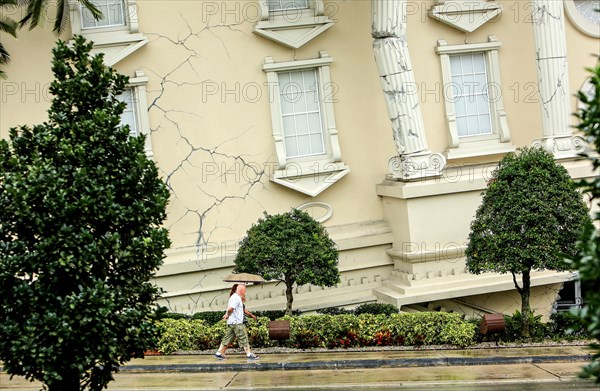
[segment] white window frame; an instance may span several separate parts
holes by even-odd
[[[84,35],[86,36],[99,34],[110,35],[118,35],[139,33],[139,26],[137,12],[137,7],[136,0],[123,0],[124,16],[124,25],[102,26],[91,28],[84,28],[82,10],[85,7],[78,2],[79,1],[70,0],[71,23],[73,35]]]
[[[261,14],[260,19],[254,27],[254,33],[289,47],[296,49],[308,42],[332,26],[333,22],[328,17],[324,15],[325,11],[323,0],[308,0],[308,8],[292,8],[281,10],[269,11],[268,0],[258,0]]]
[[[271,179],[275,182],[312,196],[316,195],[346,175],[350,170],[341,160],[341,153],[335,121],[333,104],[335,100],[335,85],[331,82],[330,71],[330,65],[333,60],[326,51],[320,51],[319,58],[313,59],[283,62],[276,62],[270,57],[266,57],[263,69],[267,76],[270,98],[272,130],[278,166]],[[319,155],[296,157],[290,157],[286,156],[279,83],[279,72],[307,70],[316,69],[324,147],[324,153]],[[315,186],[318,177],[326,177],[325,183]],[[309,178],[304,182],[302,178]]]
[[[135,77],[129,79],[126,89],[130,91],[132,96],[131,102],[134,116],[134,120],[136,128],[132,130],[132,135],[143,134],[145,135],[145,144],[144,146],[146,154],[149,159],[153,159],[153,153],[151,139],[151,135],[148,112],[147,105],[146,85],[149,80],[142,70],[135,71]]]
[[[565,0],[564,5],[566,12],[570,19],[577,29],[584,33],[588,35],[596,38],[600,38],[600,24],[594,22],[588,19],[580,13],[574,0]]]
[[[269,9],[269,12],[273,12],[285,10],[298,9],[298,10],[302,9],[306,9],[310,8],[310,1],[308,0],[292,0],[295,2],[305,2],[307,6],[303,7],[286,7],[280,8],[273,10]],[[274,2],[278,2],[280,5],[283,1],[288,1],[286,0],[267,0],[268,5]]]
[[[449,146],[445,153],[449,160],[469,157],[504,153],[514,151],[516,147],[510,143],[510,133],[501,92],[501,83],[498,51],[502,44],[494,36],[490,36],[487,43],[455,45],[449,45],[443,40],[438,41],[436,51],[440,56],[442,72],[444,99],[449,138]],[[488,85],[494,88],[493,96],[489,99],[492,133],[487,135],[471,136],[460,137],[457,129],[454,92],[452,87],[453,83],[450,62],[450,56],[455,55],[468,54],[471,53],[483,53],[485,62]]]
[[[78,1],[72,0],[68,0],[70,8],[70,17],[71,27],[73,35],[81,35],[94,42],[94,50],[106,53],[104,60],[106,65],[112,66],[138,49],[148,43],[148,39],[143,34],[139,32],[138,13],[136,0],[123,0],[124,6],[124,25],[112,26],[103,26],[92,28],[83,28],[82,17],[82,6]]]
[[[109,28],[122,28],[127,26],[127,22],[126,1],[124,0],[91,0],[102,12],[102,6],[94,3],[98,1],[102,1],[107,3],[111,2],[114,5],[120,5],[122,16],[122,23],[115,23],[109,24],[105,26],[97,26],[99,25],[91,26],[85,26],[85,19],[83,16],[87,10],[83,4],[79,4],[80,11],[81,25],[81,30],[95,30]],[[102,18],[99,20],[104,20],[110,17],[110,13],[103,12]],[[91,22],[95,24],[100,22],[92,18]],[[110,4],[106,4],[107,6]]]

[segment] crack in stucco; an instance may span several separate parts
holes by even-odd
[[[153,75],[159,87],[151,92],[155,94],[148,108],[149,114],[155,114],[151,127],[151,133],[170,132],[170,137],[176,137],[175,146],[179,145],[179,156],[171,167],[162,169],[166,183],[171,192],[173,201],[177,202],[179,209],[178,216],[172,216],[169,229],[181,224],[191,216],[197,220],[195,230],[188,235],[194,235],[195,261],[199,271],[211,269],[205,265],[207,253],[215,243],[211,243],[211,237],[217,229],[233,228],[219,221],[219,211],[232,202],[245,201],[252,198],[251,192],[262,185],[263,180],[268,176],[267,172],[268,166],[264,164],[260,166],[251,162],[248,154],[228,154],[224,145],[238,139],[254,128],[250,124],[246,129],[217,143],[201,145],[190,131],[197,131],[197,127],[184,124],[182,117],[192,116],[197,124],[203,119],[202,104],[198,104],[198,110],[190,109],[186,110],[174,106],[180,102],[183,106],[186,101],[167,99],[169,95],[181,88],[199,88],[205,83],[215,83],[209,78],[200,79],[200,73],[193,63],[198,60],[209,61],[202,54],[200,46],[202,39],[212,39],[218,41],[227,60],[232,58],[227,43],[227,37],[223,37],[220,30],[248,35],[239,28],[245,22],[228,24],[211,24],[210,17],[201,28],[194,29],[182,14],[179,14],[186,27],[175,36],[153,32],[144,33],[152,38],[148,45],[165,45],[170,48],[175,48],[175,53],[166,71],[149,69],[149,74]],[[251,175],[235,176],[238,181],[227,186],[228,194],[217,194],[221,190],[204,180],[206,175],[202,170],[205,162],[225,167],[225,171],[211,179],[227,183],[228,170],[243,170]],[[212,292],[204,295],[187,294],[187,301],[198,309],[200,301],[207,302],[209,306],[219,298],[222,292]],[[197,183],[195,187],[202,196],[192,200],[186,199],[179,189],[194,179]],[[187,286],[185,290],[196,290],[202,287],[207,274],[200,273],[193,286]],[[188,72],[189,80],[178,78],[177,72]],[[226,263],[221,251],[221,262]],[[234,220],[241,214],[241,207],[237,215]],[[172,302],[165,300],[171,308]],[[206,221],[211,218],[210,227]],[[198,180],[200,172],[203,180]]]

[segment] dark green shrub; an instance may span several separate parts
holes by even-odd
[[[571,310],[583,319],[587,331],[596,341],[600,340],[600,282],[600,236],[598,230],[590,223],[580,238],[578,254],[573,259],[572,265],[579,270],[579,278],[583,285],[591,287],[584,292],[584,307]],[[586,155],[596,172],[600,165],[600,57],[598,57],[594,68],[588,68],[592,91],[579,91],[578,95],[581,105],[576,115],[579,120],[577,129],[583,133],[593,148],[594,152]],[[585,367],[581,376],[594,378],[596,383],[600,383],[600,346],[597,342],[590,345],[593,351],[591,363]],[[596,208],[600,205],[600,178],[597,174],[591,178],[583,181],[578,185],[591,197],[591,201]],[[600,213],[596,211],[593,218],[597,224],[600,220]]]
[[[188,315],[180,313],[164,312],[160,313],[157,313],[156,319],[160,320],[161,319],[192,319],[192,317]]]
[[[521,298],[521,313],[526,314],[530,313],[531,272],[535,270],[548,270],[561,271],[573,269],[564,259],[577,255],[577,241],[582,229],[591,222],[588,208],[565,167],[555,161],[554,156],[546,150],[536,147],[530,148],[526,147],[504,156],[489,180],[480,205],[472,222],[468,245],[465,251],[468,272],[475,274],[490,272],[520,276],[520,284],[513,278],[515,287]],[[530,317],[524,315],[521,331],[524,340],[530,336],[529,323]]]
[[[344,308],[338,307],[330,307],[326,308],[320,309],[316,311],[318,314],[331,315],[349,314],[353,313],[353,310],[349,310]]]
[[[536,315],[532,312],[530,312],[529,319],[529,326],[530,338],[523,337],[522,332],[522,327],[523,321],[521,312],[515,311],[514,315],[504,315],[506,328],[504,332],[500,334],[499,338],[503,341],[508,342],[522,342],[527,341],[542,342],[547,334],[547,328],[545,324],[541,322],[541,315]]]
[[[457,314],[441,313],[421,313],[381,315],[362,314],[358,316],[347,314],[333,316],[329,315],[285,316],[283,320],[290,320],[291,338],[284,342],[285,346],[306,349],[319,347],[327,348],[371,346],[410,345],[444,345],[467,346],[474,343],[477,328]],[[220,321],[212,325],[202,320],[174,319],[164,319],[158,322],[161,332],[159,343],[159,351],[169,354],[178,350],[195,350],[216,349],[226,330],[226,321]],[[247,327],[252,347],[256,348],[274,346],[277,342],[269,339],[268,332],[269,319],[261,316],[257,321],[249,320]],[[232,346],[238,346],[235,341]]]
[[[321,346],[321,341],[319,337],[315,331],[308,329],[299,329],[294,333],[293,342],[293,346],[294,346],[300,349],[305,349],[316,348]]]
[[[161,293],[155,283],[155,273],[163,262],[164,250],[169,247],[168,228],[163,226],[169,194],[166,184],[160,179],[157,167],[146,155],[144,136],[131,136],[129,126],[120,126],[121,115],[127,104],[117,99],[127,85],[127,78],[105,65],[102,54],[89,56],[94,44],[77,35],[72,44],[60,41],[53,51],[52,71],[55,77],[49,88],[52,98],[47,121],[39,125],[15,128],[8,130],[8,139],[0,140],[0,356],[5,373],[43,382],[49,390],[104,389],[122,365],[133,358],[140,358],[156,343],[155,304]]]
[[[365,314],[380,315],[378,314],[390,315],[399,313],[399,310],[397,306],[391,304],[377,303],[368,303],[357,306],[354,311],[355,315]]]
[[[223,320],[224,311],[208,311],[204,312],[198,312],[193,314],[192,319],[200,319],[204,320],[207,324],[212,325],[213,325],[222,320]]]
[[[547,325],[548,337],[555,339],[565,339],[570,340],[591,338],[590,334],[587,330],[585,321],[579,317],[569,312],[558,312],[550,315],[550,321]]]
[[[258,317],[265,317],[272,321],[275,320],[279,319],[284,317],[286,312],[285,310],[267,310],[263,311],[251,311]],[[302,313],[301,312],[297,310],[295,310],[291,312],[293,316],[298,316]]]
[[[286,285],[286,314],[292,315],[293,287],[308,284],[324,287],[331,287],[339,282],[338,253],[336,245],[322,225],[305,212],[293,208],[290,212],[274,215],[264,214],[264,218],[259,219],[247,232],[247,234],[241,242],[236,256],[234,272],[244,272],[262,275],[267,280],[278,280]]]

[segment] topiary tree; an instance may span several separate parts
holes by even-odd
[[[588,332],[595,340],[600,340],[600,237],[597,231],[593,226],[589,225],[580,240],[581,251],[573,258],[572,265],[579,270],[579,277],[584,288],[584,306],[580,309],[573,309],[574,313],[581,317],[586,326]],[[582,103],[582,107],[576,114],[580,121],[577,128],[583,132],[597,153],[600,153],[600,61],[598,61],[595,68],[589,70],[591,74],[590,80],[593,87],[590,96],[581,90],[578,94],[579,99]],[[590,364],[584,368],[583,377],[594,377],[597,383],[600,383],[600,345],[596,343],[591,346],[595,351]],[[600,178],[596,176],[591,180],[581,182],[580,186],[590,195],[596,206],[600,206]],[[600,159],[598,154],[588,155],[595,171],[600,167]],[[596,222],[600,222],[600,213],[596,212],[594,218]]]
[[[529,324],[531,312],[529,301],[531,284],[530,275],[533,270],[547,270],[564,271],[570,268],[564,260],[564,254],[572,256],[577,252],[576,242],[581,230],[590,219],[588,209],[576,187],[565,168],[557,164],[550,153],[540,148],[521,148],[515,153],[509,153],[501,161],[489,181],[481,203],[472,222],[466,252],[467,268],[470,273],[479,274],[483,272],[511,273],[516,288],[522,299],[521,310],[522,327],[521,331],[524,338],[529,338]],[[522,280],[520,286],[516,278],[520,273]]]
[[[320,286],[332,286],[340,282],[337,265],[338,253],[335,243],[330,239],[326,230],[316,221],[305,212],[293,208],[290,212],[274,215],[267,214],[247,231],[247,236],[243,239],[236,255],[234,272],[242,272],[258,274],[269,280],[278,280],[285,283],[287,303],[286,314],[291,316],[292,312],[293,295],[292,291],[294,284],[300,285],[309,284]]]
[[[143,137],[130,137],[128,126],[120,126],[120,117],[125,105],[116,98],[124,89],[127,78],[104,66],[102,55],[88,57],[93,45],[78,35],[72,48],[60,41],[54,50],[52,68],[55,79],[49,88],[53,96],[48,121],[32,128],[26,126],[10,129],[10,142],[0,140],[0,358],[7,373],[43,382],[51,391],[103,390],[122,364],[135,357],[141,357],[157,340],[152,316],[159,289],[150,281],[161,263],[169,241],[166,229],[161,228],[169,195],[166,185],[159,179],[155,164],[145,156]]]

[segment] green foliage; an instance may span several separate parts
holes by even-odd
[[[278,280],[284,282],[286,286],[287,305],[286,312],[289,316],[292,312],[293,295],[292,290],[294,284],[300,285],[309,284],[328,287],[337,284],[340,280],[337,266],[338,254],[335,243],[330,239],[326,230],[316,221],[305,212],[293,209],[289,212],[276,215],[267,214],[249,229],[246,236],[241,243],[235,261],[235,272],[244,272],[262,275],[267,280]]]
[[[258,317],[265,317],[271,320],[276,320],[285,316],[287,311],[283,310],[266,310],[264,311],[253,311],[253,315],[254,314]],[[295,310],[297,311],[292,311],[292,315],[300,316],[300,311]]]
[[[377,303],[366,303],[359,306],[355,308],[354,312],[357,316],[364,313],[367,314],[372,314],[376,315],[381,314],[388,315],[396,314],[400,311],[397,306],[391,304]]]
[[[597,231],[590,223],[587,227],[580,240],[578,254],[572,258],[572,265],[579,270],[579,276],[584,288],[585,295],[583,308],[574,311],[583,321],[590,336],[600,340],[600,237]],[[581,91],[577,94],[583,106],[576,114],[580,122],[577,128],[586,136],[588,140],[595,148],[596,154],[591,154],[587,156],[596,171],[600,166],[600,160],[598,153],[600,153],[600,61],[598,61],[594,69],[588,69],[593,90],[590,97],[585,92]],[[595,351],[591,363],[584,370],[583,376],[596,378],[596,383],[600,383],[600,345],[595,344],[591,346]],[[600,206],[600,177],[596,175],[593,179],[580,183],[580,185],[591,197],[596,206]],[[600,222],[600,213],[596,213],[594,218],[595,222]]]
[[[339,307],[329,307],[315,311],[319,314],[335,315],[346,314],[353,314],[357,315],[364,314],[371,314],[376,315],[380,314],[389,315],[394,314],[399,312],[398,307],[390,304],[378,303],[366,303],[356,307],[355,309],[351,310]]]
[[[565,168],[555,162],[551,154],[540,148],[521,148],[518,154],[512,153],[507,154],[493,173],[471,226],[467,250],[466,251],[468,272],[479,274],[483,272],[520,273],[532,270],[568,270],[561,254],[575,255],[576,251],[576,242],[585,222],[589,221],[588,209]]]
[[[31,30],[38,26],[40,22],[49,17],[49,5],[47,0],[0,0],[0,32],[5,32],[16,38],[18,28],[29,24],[29,29]],[[54,8],[56,12],[54,19],[54,26],[53,31],[58,34],[62,33],[69,19],[65,11],[68,11],[68,5],[64,2],[67,0],[58,0]],[[76,0],[82,4],[97,20],[102,17],[101,11],[96,7],[92,1],[86,0]],[[14,7],[26,5],[26,13],[19,22],[5,16],[14,12]],[[10,56],[4,47],[0,38],[0,65],[8,63]],[[0,70],[0,78],[5,78],[5,73]],[[2,10],[6,7],[8,12]]]
[[[291,339],[283,342],[286,347],[302,349],[325,348],[344,348],[374,346],[400,346],[449,345],[462,347],[469,346],[482,341],[483,337],[479,332],[480,319],[463,319],[461,315],[455,313],[434,312],[402,313],[390,315],[360,314],[286,316],[281,319],[290,320],[290,329]],[[165,319],[159,322],[162,332],[158,351],[168,354],[178,350],[201,350],[218,348],[227,326],[223,320],[212,325],[205,322],[196,323],[192,326],[194,320],[184,319]],[[550,323],[543,324],[539,315],[531,315],[532,333],[535,341],[541,341],[546,337],[558,340],[587,338],[585,334],[564,335],[563,330],[577,327],[578,319],[567,314],[555,314]],[[268,339],[268,330],[269,318],[259,316],[258,321],[251,320],[247,326],[252,348],[261,348],[274,346],[278,343]],[[492,338],[505,342],[523,342],[520,332],[521,315],[518,311],[512,316],[505,315],[506,331]],[[190,332],[191,336],[181,335]]]
[[[500,335],[499,339],[506,342],[539,342],[543,341],[548,333],[547,326],[541,322],[541,315],[536,315],[531,311],[529,315],[529,321],[530,335],[528,338],[524,338],[521,332],[523,320],[521,312],[517,311],[511,316],[509,315],[504,315],[505,323],[505,331]]]
[[[547,325],[548,336],[554,339],[561,340],[565,339],[567,340],[588,339],[591,337],[586,327],[586,325],[583,319],[569,312],[558,312],[550,315],[550,321]]]
[[[462,319],[461,315],[448,313],[402,313],[389,316],[368,314],[354,315],[321,315],[287,316],[282,319],[290,321],[290,340],[284,342],[287,346],[301,349],[320,348],[344,348],[368,346],[415,345],[441,345],[468,346],[473,344],[477,334],[475,325]],[[158,350],[167,354],[179,350],[193,350],[216,349],[226,330],[226,323],[222,321],[212,325],[188,319],[164,319],[159,322],[162,331]],[[274,346],[276,342],[268,339],[268,318],[261,317],[256,321],[250,320],[247,327],[252,348],[257,348]],[[193,336],[183,336],[182,333],[189,333]]]
[[[11,36],[16,37],[18,23],[14,20],[6,16],[6,14],[2,12],[2,7],[15,7],[17,4],[17,0],[0,0],[0,32],[4,32],[10,34]],[[6,51],[0,39],[0,66],[6,64],[10,61],[10,54]],[[5,72],[0,69],[0,78],[5,78],[6,76]]]
[[[192,319],[200,319],[204,320],[207,324],[212,325],[217,323],[223,319],[223,311],[209,311],[205,312],[199,312],[195,313],[192,317]]]
[[[507,154],[493,173],[471,226],[466,253],[468,271],[477,275],[483,272],[512,273],[515,285],[522,298],[522,313],[529,313],[530,277],[531,271],[543,269],[561,271],[566,270],[570,267],[564,260],[565,256],[574,256],[577,252],[577,239],[583,229],[590,221],[588,209],[570,176],[564,167],[556,163],[550,153],[540,148],[522,148],[516,153]],[[528,337],[528,317],[522,317],[522,336]],[[522,285],[518,285],[516,277],[519,273],[522,277]]]
[[[151,280],[162,262],[165,248],[169,246],[167,230],[161,227],[169,195],[168,189],[159,178],[155,164],[144,155],[144,137],[130,138],[128,128],[119,125],[124,104],[116,98],[123,91],[127,78],[106,67],[101,56],[88,57],[92,44],[76,36],[72,49],[60,41],[55,49],[52,67],[55,78],[49,89],[53,95],[48,122],[29,128],[10,129],[10,142],[0,140],[0,320],[0,358],[7,373],[41,381],[53,390],[103,389],[121,364],[135,357],[143,357],[144,351],[152,347],[156,339],[153,304],[161,293]]]
[[[330,307],[321,309],[315,311],[319,314],[331,315],[350,314],[354,313],[354,310],[350,310],[345,308],[337,307]]]

